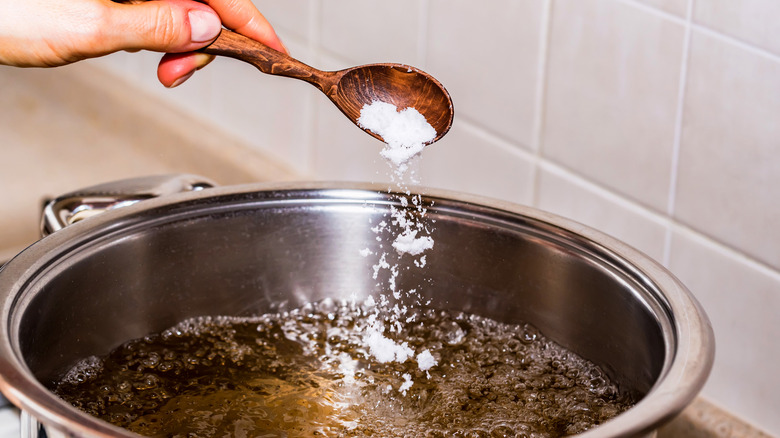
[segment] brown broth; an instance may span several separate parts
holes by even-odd
[[[253,318],[201,318],[189,320],[163,332],[126,343],[103,358],[89,358],[76,365],[53,389],[58,395],[83,411],[145,436],[159,437],[557,437],[579,433],[606,421],[632,405],[597,367],[548,340],[531,325],[510,325],[473,315],[432,310],[418,310],[399,332],[385,331],[387,337],[406,342],[418,354],[426,348],[437,359],[437,365],[423,371],[414,357],[402,363],[380,363],[372,359],[363,338],[371,310],[357,305],[326,300],[297,310]],[[400,392],[408,379],[413,385]]]

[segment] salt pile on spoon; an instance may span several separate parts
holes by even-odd
[[[435,139],[436,131],[415,108],[400,109],[390,103],[375,101],[362,107],[358,124],[380,136],[386,144],[380,155],[385,158],[394,170],[393,180],[399,193],[405,193],[396,196],[401,208],[391,206],[390,223],[383,221],[372,229],[380,243],[384,240],[378,234],[388,231],[394,233],[392,247],[401,258],[407,255],[420,258],[414,259],[414,265],[421,269],[426,263],[424,252],[433,248],[434,240],[429,234],[429,227],[424,219],[426,211],[420,195],[412,195],[403,182],[410,160],[420,154],[426,145]],[[397,333],[401,331],[404,316],[409,310],[406,306],[390,305],[390,298],[380,294],[378,304],[370,296],[368,302],[376,305],[372,320],[363,337],[373,358],[382,363],[394,361],[401,363],[413,358],[417,361],[420,370],[426,371],[437,365],[437,360],[429,350],[425,349],[416,354],[406,342],[399,342],[385,336],[385,322],[389,323],[389,331]],[[397,289],[396,280],[399,273],[399,264],[391,265],[388,259],[389,254],[382,253],[373,268],[375,280],[381,270],[389,270],[388,288],[397,301],[405,293],[408,298],[415,294],[417,290],[403,291]],[[413,384],[409,375],[405,373],[403,385],[397,390],[404,395]],[[364,258],[374,253],[368,249],[363,249],[360,253]]]
[[[399,111],[396,106],[385,102],[375,101],[361,108],[361,114],[357,121],[360,126],[373,132],[382,137],[387,146],[379,153],[394,165],[397,171],[403,173],[406,169],[409,160],[421,152],[426,144],[434,140],[437,134],[434,128],[426,121],[425,117],[414,108],[409,107]]]

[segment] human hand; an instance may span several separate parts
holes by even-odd
[[[58,66],[123,50],[147,50],[166,52],[158,67],[158,79],[167,87],[177,86],[212,60],[212,56],[193,51],[208,45],[217,37],[223,25],[237,32],[261,42],[276,50],[287,52],[271,26],[250,0],[206,0],[202,3],[190,0],[163,0],[116,3],[109,0],[0,0],[0,64],[24,67],[49,67]]]

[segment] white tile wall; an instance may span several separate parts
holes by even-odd
[[[659,8],[659,9],[682,17],[686,15],[689,5],[692,0],[639,0],[649,5]]]
[[[780,359],[776,315],[780,313],[780,122],[780,3],[776,0],[496,0],[489,2],[458,0],[290,0],[257,2],[295,54],[314,66],[333,68],[378,61],[410,62],[435,74],[452,91],[457,119],[450,135],[424,153],[420,169],[423,183],[531,204],[563,214],[617,236],[665,263],[690,286],[712,318],[719,344],[715,368],[704,395],[774,434],[780,434],[777,416],[779,376],[772,367]],[[190,87],[172,92],[154,84],[154,56],[124,53],[99,62],[106,67],[231,132],[316,178],[385,181],[387,167],[377,158],[380,145],[345,120],[314,88],[260,75],[240,67],[216,64],[199,73]]]
[[[661,211],[667,206],[674,140],[676,109],[684,36],[683,25],[624,3],[610,0],[583,0],[575,2],[554,3],[548,63],[543,149],[545,156],[611,188]]]
[[[420,175],[421,183],[427,186],[443,188],[512,201],[529,205],[533,199],[534,157],[520,149],[495,137],[472,125],[465,123],[461,123],[454,126],[435,148],[430,148],[420,160]]]
[[[747,50],[731,42],[703,32],[694,31],[692,37],[680,149],[679,176],[675,214],[680,220],[780,270],[780,186],[780,69],[778,59]]]
[[[538,208],[580,221],[618,238],[642,251],[657,260],[662,260],[664,255],[667,225],[664,218],[642,206],[622,198],[609,191],[554,165],[542,164],[538,185]]]
[[[729,0],[699,0],[694,2],[694,21],[706,27],[734,37],[756,46],[772,52],[776,55],[780,55],[780,27],[778,23],[780,15],[780,2],[769,0],[741,0],[737,2]]]
[[[306,39],[313,37],[316,31],[314,26],[309,25],[315,18],[318,0],[286,0],[282,1],[266,0],[255,0],[255,3],[263,13],[267,20],[273,23],[275,29],[282,40],[294,54],[296,57],[300,55],[287,44],[288,37],[294,37]]]
[[[317,179],[380,182],[389,182],[388,165],[383,162],[379,154],[382,144],[366,134],[351,123],[323,96],[317,96],[315,107],[316,121],[313,128],[314,134],[314,148],[312,152],[314,163],[314,174]]]
[[[421,60],[418,55],[421,29],[420,22],[424,19],[423,6],[427,3],[417,0],[395,0],[391,2],[379,0],[341,0],[323,2],[320,11],[320,42],[323,49],[350,60],[356,64],[365,64],[377,62],[392,62],[416,65],[420,65]]]
[[[219,58],[214,60],[208,68],[197,73],[208,73],[217,78],[230,78],[230,80],[216,80],[211,82],[214,101],[211,108],[213,120],[222,128],[237,134],[240,139],[255,145],[273,157],[305,173],[309,173],[311,165],[309,149],[309,139],[312,114],[310,101],[323,96],[314,96],[314,87],[302,81],[294,81],[264,74],[253,66],[233,59]],[[290,39],[285,43],[293,53],[305,54],[309,50],[297,44],[296,40]],[[186,83],[180,88],[185,88],[190,84]],[[271,125],[275,129],[267,129]]]
[[[482,127],[526,148],[533,147],[533,135],[536,86],[541,59],[539,53],[544,1],[492,0],[488,2],[457,0],[431,0],[429,19],[426,69],[440,80],[455,98],[457,115],[477,123]]]
[[[709,314],[717,340],[716,359],[711,377],[703,393],[728,410],[739,412],[747,419],[776,434],[780,429],[780,418],[777,414],[780,406],[780,386],[776,380],[780,353],[778,342],[780,331],[777,315],[780,304],[780,275],[689,230],[675,230],[672,242],[670,267],[698,298]]]

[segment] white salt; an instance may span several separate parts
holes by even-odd
[[[402,375],[402,376],[404,380],[403,384],[400,386],[399,391],[400,392],[404,395],[406,395],[406,392],[412,387],[413,383],[411,379],[411,375],[407,373],[406,373]]]
[[[386,261],[386,254],[382,254],[379,260],[373,267],[373,279],[377,279],[380,269],[389,269],[391,268],[390,264]]]
[[[416,256],[433,247],[434,243],[433,239],[429,236],[417,237],[417,231],[406,228],[401,234],[397,236],[392,245],[399,254],[409,254]]]
[[[416,357],[418,364],[419,369],[423,371],[427,371],[434,366],[437,365],[437,361],[434,357],[429,350],[425,349],[420,353]]]
[[[384,336],[380,331],[373,328],[369,328],[364,339],[369,348],[370,354],[380,363],[394,362],[402,363],[414,355],[414,351],[410,348],[406,342],[398,343]]]
[[[421,152],[426,144],[432,142],[436,136],[436,131],[416,109],[411,107],[400,110],[394,105],[379,101],[375,101],[362,108],[357,122],[359,126],[381,136],[386,145],[380,154],[394,165],[398,172],[402,173],[406,170],[408,161]]]
[[[400,181],[393,178],[399,192],[405,192],[406,196],[396,195],[400,207],[390,206],[391,224],[383,221],[371,229],[376,235],[376,240],[381,244],[387,237],[379,233],[391,232],[393,236],[392,245],[399,257],[410,256],[417,257],[433,247],[433,239],[429,236],[427,227],[423,221],[426,211],[420,195],[412,196],[410,190],[401,183],[408,176],[408,162],[422,151],[426,145],[435,139],[436,131],[415,108],[399,109],[389,103],[375,101],[362,107],[358,125],[382,137],[387,146],[379,153],[390,163]],[[408,308],[396,305],[391,308],[388,295],[379,294],[379,302],[373,310],[372,321],[363,333],[363,340],[367,348],[366,353],[380,363],[395,362],[403,363],[411,358],[416,358],[420,370],[427,371],[438,363],[430,351],[424,350],[417,354],[406,342],[396,341],[385,336],[385,325],[379,320],[380,312],[385,315],[381,320],[385,322],[390,333],[401,333],[403,327],[401,323]],[[360,251],[361,256],[366,257],[375,253],[379,259],[373,267],[373,278],[377,281],[380,270],[388,270],[387,287],[396,301],[401,300],[403,291],[396,289],[396,279],[399,273],[399,264],[392,264],[388,259],[389,254],[381,251],[374,252],[367,248]],[[405,373],[399,391],[404,395],[413,384],[411,375]],[[422,268],[427,262],[423,254],[419,259],[413,261],[415,267]],[[405,293],[410,297],[417,292],[413,289]],[[371,304],[376,303],[369,297]],[[407,322],[415,318],[409,317]]]
[[[352,358],[346,353],[342,353],[338,356],[339,362],[338,370],[343,374],[346,383],[355,383],[355,373],[358,365],[358,361]]]
[[[381,232],[382,231],[387,227],[387,223],[385,221],[381,221],[377,226],[371,228],[372,232],[377,233]]]

